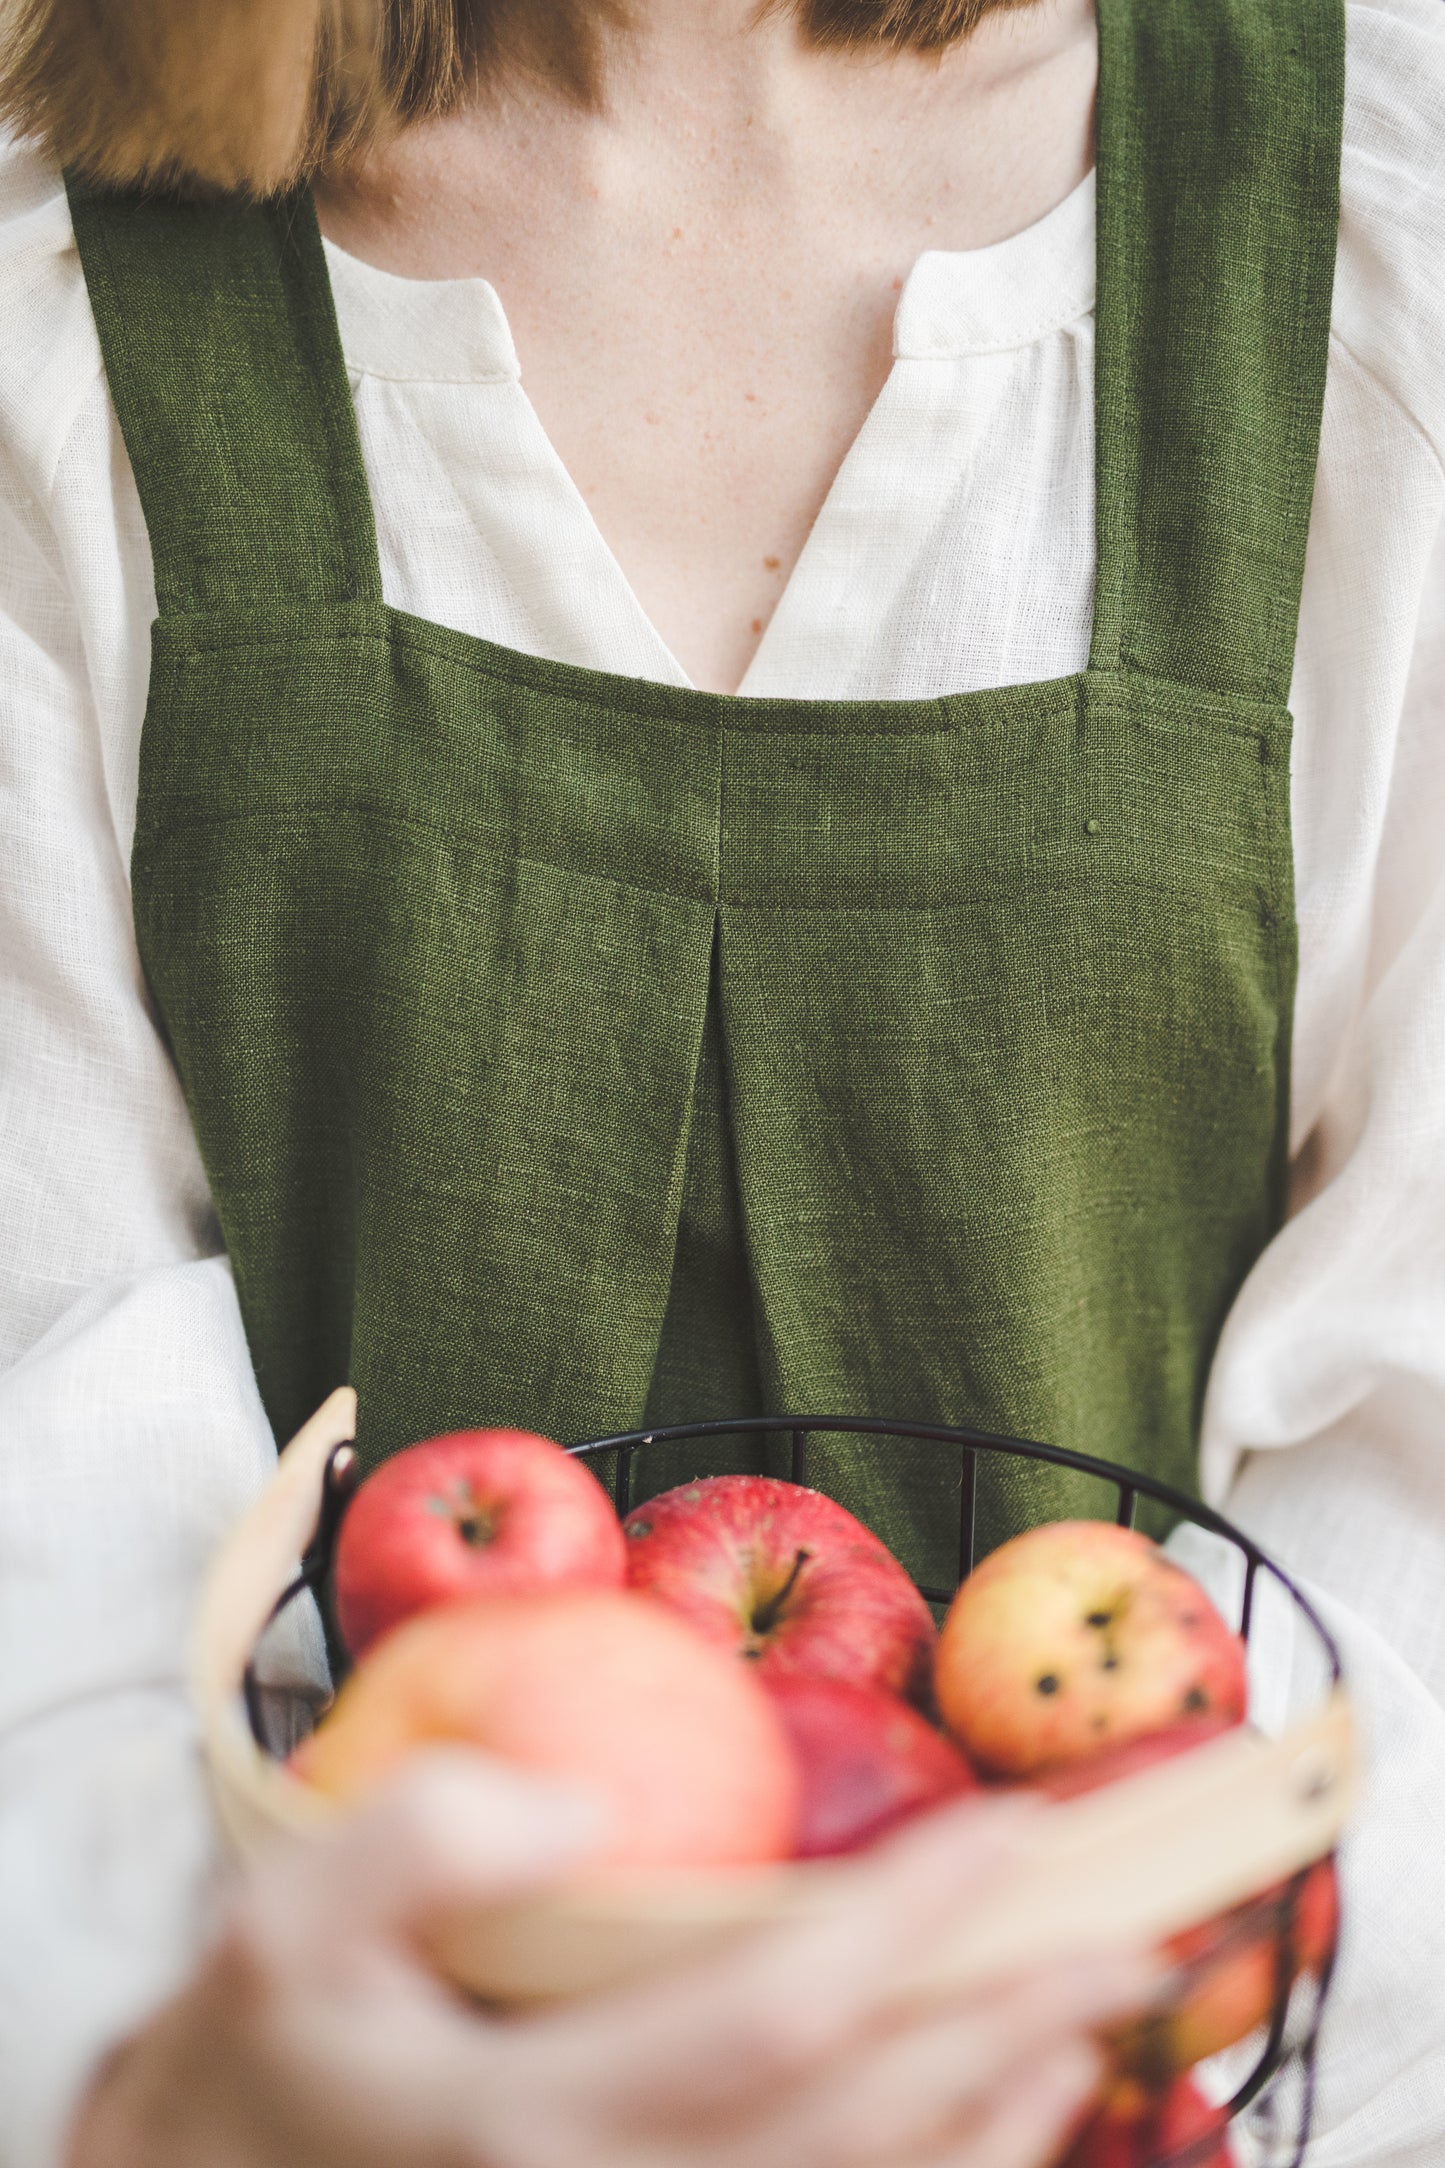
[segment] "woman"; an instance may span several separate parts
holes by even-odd
[[[1444,1770],[1442,1323],[1438,683],[1445,22],[1435,1],[1160,0],[1030,5],[640,0],[633,6],[169,7],[140,25],[55,3],[11,55],[1,246],[14,352],[5,360],[9,1154],[5,1526],[17,1535],[5,1700],[14,2003],[5,2094],[17,2158],[261,2163],[348,2160],[1045,2160],[1087,2081],[1078,2034],[1137,1981],[1044,1982],[900,2040],[889,2028],[879,1938],[916,1932],[920,1885],[986,1871],[948,1831],[884,1862],[837,1946],[752,1951],[673,1998],[496,2037],[455,2016],[406,1956],[412,1923],[447,1895],[547,1877],[582,1843],[564,1816],[480,1771],[423,1778],[317,1869],[277,1866],[197,1957],[209,1839],[176,1672],[197,1570],[282,1436],[350,1374],[370,1456],[458,1418],[517,1420],[559,1433],[773,1407],[900,1408],[1100,1449],[1181,1481],[1203,1480],[1320,1587],[1382,1751],[1347,1883],[1355,1927],[1325,2068],[1320,2162],[1422,2168],[1445,2142],[1445,1900],[1430,1823]],[[923,1473],[843,1468],[838,1479],[923,1574],[948,1540]],[[1039,1483],[984,1499],[987,1534],[1089,1499]],[[1281,1641],[1260,1691],[1287,1694],[1292,1652]]]

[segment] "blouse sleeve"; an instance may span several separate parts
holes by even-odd
[[[151,596],[139,511],[113,444],[93,336],[55,242],[55,182],[22,166],[0,173],[7,326],[0,386],[0,1921],[0,2161],[8,2168],[48,2168],[93,2059],[163,1996],[195,1955],[214,1858],[182,1668],[198,1577],[218,1537],[262,1484],[274,1458],[186,1112],[146,998],[132,931],[126,864]]]
[[[1293,786],[1301,944],[1290,1218],[1248,1279],[1221,1339],[1205,1409],[1203,1474],[1206,1491],[1306,1582],[1338,1637],[1366,1745],[1366,1794],[1344,1856],[1345,1940],[1326,2033],[1313,2168],[1436,2168],[1445,2158],[1445,531],[1445,10],[1437,0],[1349,0],[1345,164],[1331,372],[1296,675],[1296,713],[1311,718],[1297,745]]]
[[[1344,1861],[1346,1935],[1321,2067],[1320,2130],[1310,2168],[1418,2168],[1445,2160],[1445,843],[1445,550],[1436,549],[1378,850],[1373,925],[1357,1010],[1340,1042],[1331,1087],[1295,1158],[1296,1210],[1247,1283],[1221,1341],[1206,1411],[1205,1484],[1226,1510],[1305,1580],[1339,1639],[1367,1750],[1367,1793]]]

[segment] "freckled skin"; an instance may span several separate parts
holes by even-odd
[[[485,277],[500,295],[520,359],[526,397],[650,623],[695,686],[737,691],[785,582],[892,367],[894,318],[905,277],[923,251],[978,249],[1030,225],[1063,200],[1094,162],[1095,10],[1083,0],[991,10],[952,51],[820,47],[799,35],[795,8],[723,1],[686,9],[679,35],[654,38],[606,18],[635,11],[598,7],[598,98],[531,66],[496,78],[498,93],[396,131],[321,179],[321,216],[328,235],[369,262],[416,280]]]
[[[926,1698],[936,1633],[929,1607],[884,1544],[841,1506],[820,1493],[772,1478],[725,1475],[681,1486],[638,1507],[626,1520],[629,1586],[663,1600],[706,1636],[755,1663],[766,1680],[788,1675],[832,1677],[918,1699]]]
[[[1105,1523],[1068,1521],[1032,1531],[992,1553],[961,1588],[942,1630],[936,1666],[937,1699],[946,1724],[975,1764],[995,1776],[1020,1778],[1197,1717],[1241,1721],[1246,1707],[1245,1649],[1198,1585],[1142,1534]]]

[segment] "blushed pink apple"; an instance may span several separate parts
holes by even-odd
[[[748,1864],[787,1857],[795,1839],[800,1777],[780,1717],[755,1676],[652,1602],[624,1591],[556,1590],[448,1603],[418,1614],[380,1639],[343,1683],[332,1711],[290,1759],[297,1775],[340,1802],[364,1797],[400,1761],[421,1746],[442,1742],[474,1746],[536,1773],[594,1792],[610,1810],[601,1865],[662,1867]]]
[[[1174,2006],[1143,2022],[1140,2041],[1141,2058],[1150,2069],[1185,2070],[1253,2033],[1270,2020],[1278,1993],[1281,1955],[1287,1953],[1290,1979],[1319,1971],[1334,1950],[1339,1914],[1337,1871],[1332,1857],[1315,1862],[1299,1883],[1282,1882],[1200,1927],[1170,1939],[1164,1948],[1184,1981]]]

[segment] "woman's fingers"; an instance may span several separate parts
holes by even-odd
[[[941,2145],[918,2156],[916,2168],[1042,2168],[1053,2162],[1088,2112],[1096,2095],[1104,2064],[1097,2050],[1084,2041],[1058,2047],[1033,2070],[1016,2074],[983,2115],[964,2125]],[[900,2168],[915,2168],[914,2163],[903,2163]]]
[[[274,1859],[255,1877],[210,1965],[138,2048],[127,2113],[135,2130],[174,2135],[145,2154],[161,2168],[245,2160],[248,2168],[377,2168],[403,2157],[423,2168],[568,2168],[666,2168],[683,2159],[700,2168],[1039,2168],[1088,2091],[1094,2060],[1069,2034],[1115,2014],[1147,1986],[1147,1974],[1119,1964],[1026,1982],[950,2010],[900,2008],[894,1984],[1008,1852],[1023,1815],[1013,1806],[942,1815],[840,1876],[830,1916],[772,1931],[652,1986],[546,2014],[483,2022],[429,1978],[413,1953],[416,1938],[445,1906],[492,1901],[568,1873],[598,1832],[585,1804],[468,1755],[433,1757],[326,1839]]]
[[[591,2050],[617,2096],[631,2094],[652,2116],[666,2115],[670,2103],[722,2114],[734,2104],[792,2086],[882,2015],[895,1981],[955,1918],[966,1901],[1011,1852],[1020,1829],[1036,1810],[1030,1803],[983,1802],[935,1814],[863,1861],[838,1868],[825,1914],[750,1934],[738,1946],[664,1980],[618,1995],[569,2021],[585,2024]]]
[[[928,2156],[965,2128],[987,2125],[1002,2105],[1021,2095],[1038,2101],[1039,2072],[1060,2056],[1079,2058],[1092,2070],[1094,2058],[1083,2042],[1084,2032],[1136,2006],[1149,1989],[1150,1968],[1127,1961],[1108,1961],[1010,1985],[984,2000],[923,2018],[876,2042],[863,2043],[843,2064],[811,2079],[794,2104],[786,2151],[799,2168],[868,2168]]]
[[[602,1809],[586,1796],[541,1782],[468,1749],[435,1749],[412,1758],[398,1776],[321,1840],[298,1842],[264,1862],[253,1877],[237,1925],[256,1953],[282,1969],[330,1970],[367,1943],[412,1946],[429,1922],[457,1907],[495,1902],[556,1881],[583,1863],[602,1835]]]
[[[871,2083],[902,2096],[922,2091],[935,2069],[944,2090],[962,2108],[970,2097],[984,2098],[1020,2065],[1026,2067],[1056,2043],[1095,2033],[1115,2020],[1136,2014],[1153,1998],[1160,1972],[1154,1958],[1122,1954],[1061,1965],[954,2004],[916,2012],[876,2052]]]
[[[1055,1972],[950,2009],[900,2007],[897,1985],[1013,1849],[1033,1808],[1012,1800],[941,1812],[868,1858],[837,1870],[827,1915],[758,1933],[687,1972],[551,2014],[480,2024],[442,1989],[431,1989],[413,1954],[429,1923],[450,1907],[496,1901],[566,1876],[602,1834],[588,1802],[467,1753],[428,1755],[323,1842],[300,1845],[266,1864],[237,1912],[214,1984],[260,2020],[253,2052],[268,2065],[302,2158],[370,2160],[405,2126],[417,2160],[501,2159],[528,2168],[580,2156],[624,2168],[686,2156],[719,2168],[992,2168],[1036,2168],[1087,2092],[1094,2060],[1074,2036],[1138,2004],[1150,1988],[1150,1969],[1123,1961]],[[313,2115],[319,2094],[331,2100],[329,2126]]]

